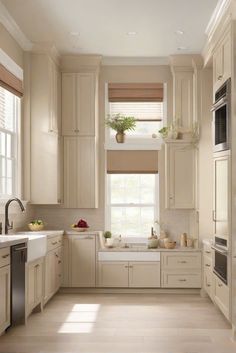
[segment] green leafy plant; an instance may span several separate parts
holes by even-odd
[[[29,224],[34,225],[43,225],[43,221],[41,220],[34,220],[29,223]]]
[[[168,136],[169,128],[166,126],[164,127],[158,131],[164,139],[165,138]]]
[[[110,115],[109,115],[105,122],[106,125],[117,132],[118,133],[122,133],[123,135],[125,131],[134,130],[135,130],[136,125],[136,121],[134,117],[124,116],[123,115],[119,113],[120,114]]]
[[[111,238],[112,237],[112,233],[109,231],[105,231],[104,234],[103,234],[105,239]]]

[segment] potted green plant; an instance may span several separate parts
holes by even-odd
[[[111,247],[112,247],[113,243],[113,240],[111,239],[112,237],[112,233],[109,231],[105,231],[103,235],[105,239],[106,245],[106,246]]]
[[[125,131],[127,131],[134,130],[136,126],[136,121],[134,117],[125,116],[121,114],[116,114],[112,116],[108,116],[108,117],[105,122],[106,125],[117,132],[116,135],[116,141],[119,143],[124,143],[125,137]]]

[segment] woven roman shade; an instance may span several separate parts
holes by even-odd
[[[23,95],[23,82],[13,74],[9,71],[1,64],[0,65],[0,86],[6,89],[12,93],[19,97],[22,97]]]
[[[163,83],[108,83],[108,92],[109,102],[163,102]]]
[[[110,174],[153,174],[158,173],[158,152],[153,150],[124,150],[120,151],[116,150],[107,150],[107,173]]]

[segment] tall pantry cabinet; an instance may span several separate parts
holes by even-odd
[[[64,206],[68,208],[98,208],[97,181],[98,176],[97,171],[97,162],[98,114],[97,110],[98,102],[98,76],[97,72],[86,72],[68,73],[62,73],[62,120],[64,181]]]

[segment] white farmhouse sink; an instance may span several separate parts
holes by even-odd
[[[28,238],[27,247],[27,262],[29,262],[37,259],[46,255],[47,247],[47,237],[44,235],[33,235],[25,233],[26,234],[16,235],[9,235],[1,236],[1,242],[6,242],[6,243],[12,240],[13,241],[17,239],[23,239]]]

